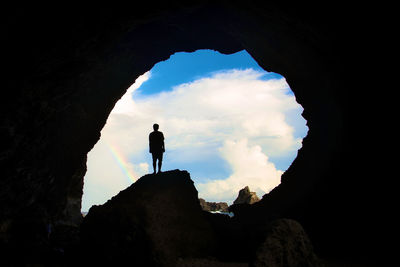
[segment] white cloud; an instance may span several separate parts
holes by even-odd
[[[269,162],[268,158],[262,151],[260,146],[255,146],[249,147],[247,139],[242,139],[237,141],[227,140],[224,145],[220,150],[223,158],[228,161],[233,170],[233,172],[231,176],[224,180],[211,180],[205,183],[200,183],[196,185],[199,191],[199,196],[210,201],[224,201],[229,200],[230,204],[237,196],[239,190],[247,186],[260,197],[274,188],[280,183],[280,178],[283,172],[276,169],[273,163]]]
[[[246,185],[253,191],[257,191],[259,195],[269,191],[280,182],[281,171],[277,170],[267,157],[296,156],[297,151],[301,146],[301,139],[294,137],[294,128],[287,123],[287,116],[298,116],[290,120],[302,120],[305,126],[305,120],[300,116],[302,109],[296,102],[285,79],[262,80],[263,73],[251,69],[216,72],[211,76],[174,87],[172,91],[151,95],[142,95],[137,90],[141,84],[151,77],[150,71],[138,78],[116,105],[109,117],[106,125],[102,131],[102,138],[119,148],[120,153],[135,163],[132,169],[138,173],[147,172],[149,167],[142,162],[150,161],[148,150],[148,135],[154,122],[158,123],[166,138],[167,158],[173,158],[177,168],[184,169],[187,162],[205,161],[212,155],[217,155],[228,162],[234,172],[224,180],[213,180],[209,177],[209,183],[196,184],[200,195],[205,196],[209,199],[232,200],[240,189]],[[94,175],[111,172],[109,164],[90,163],[101,161],[109,152],[97,148],[98,143],[89,156],[88,171],[85,180],[94,181]],[[125,186],[122,182],[114,182],[123,177],[105,182],[112,188],[118,183],[118,188]],[[93,186],[107,188],[100,183],[93,182]],[[96,164],[97,171],[91,166]]]
[[[135,81],[127,90],[127,91],[116,104],[113,109],[111,114],[120,114],[131,113],[132,109],[132,102],[133,104],[132,98],[132,94],[146,81],[151,77],[150,71],[149,71],[138,77]]]

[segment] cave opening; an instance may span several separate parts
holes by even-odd
[[[151,156],[148,152],[148,135],[152,130],[153,123],[157,122],[165,136],[166,149],[162,170],[183,169],[189,171],[201,198],[211,202],[224,202],[231,205],[238,195],[239,190],[248,185],[260,198],[279,184],[281,176],[297,156],[297,152],[308,130],[305,120],[302,116],[303,108],[298,103],[283,75],[263,70],[245,49],[229,55],[212,50],[201,49],[194,52],[179,52],[171,55],[169,59],[157,63],[153,68],[137,78],[113,108],[101,133],[101,138],[88,155],[81,209],[82,213],[86,213],[92,205],[100,205],[133,183],[142,176],[152,172]]]
[[[355,19],[354,15],[369,14],[351,6],[300,3],[293,6],[283,2],[256,3],[252,2],[207,1],[195,4],[179,2],[141,5],[131,9],[125,7],[112,11],[109,6],[101,8],[91,6],[88,10],[70,5],[52,10],[38,6],[20,6],[5,15],[4,50],[3,60],[5,68],[2,119],[2,138],[5,144],[1,159],[4,171],[1,186],[1,245],[28,244],[24,247],[15,246],[15,256],[26,259],[26,253],[42,245],[44,225],[50,222],[78,227],[82,221],[81,210],[82,191],[88,153],[99,140],[100,133],[114,105],[136,78],[175,52],[208,48],[229,54],[245,48],[265,70],[273,70],[285,76],[304,109],[303,115],[307,120],[310,130],[296,159],[282,177],[282,183],[248,213],[254,219],[258,214],[270,214],[299,221],[313,239],[316,249],[334,257],[348,255],[353,258],[373,257],[380,261],[389,255],[396,255],[386,239],[396,227],[379,215],[381,211],[393,209],[381,195],[390,195],[384,190],[376,190],[376,180],[365,177],[381,177],[381,166],[373,162],[377,157],[371,157],[371,146],[364,145],[369,136],[362,133],[372,125],[359,123],[360,111],[371,110],[372,101],[360,101],[360,96],[373,95],[360,93],[358,81],[369,81],[360,69],[363,63],[358,47],[365,47],[363,33],[368,33],[370,16]],[[354,158],[367,164],[363,166],[354,165]],[[25,231],[34,239],[26,241]]]

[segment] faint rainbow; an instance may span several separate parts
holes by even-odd
[[[118,165],[126,177],[128,178],[129,182],[135,182],[136,180],[135,176],[133,172],[129,170],[127,162],[128,162],[121,151],[120,152],[116,145],[115,147],[108,142],[105,142],[106,145],[115,161],[116,161]]]

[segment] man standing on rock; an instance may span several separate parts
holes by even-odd
[[[154,131],[150,133],[149,138],[149,151],[152,155],[153,163],[154,175],[156,172],[156,163],[158,158],[158,172],[161,172],[161,168],[162,164],[163,154],[165,151],[164,140],[164,136],[162,132],[158,131],[159,127],[159,125],[154,123],[153,127]]]

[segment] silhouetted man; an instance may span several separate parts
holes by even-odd
[[[161,172],[161,168],[162,164],[163,154],[165,151],[164,141],[164,137],[162,132],[158,131],[159,127],[159,125],[154,123],[153,127],[154,131],[150,133],[149,138],[149,152],[152,154],[153,164],[154,173],[156,173],[156,163],[158,158],[158,172]]]

